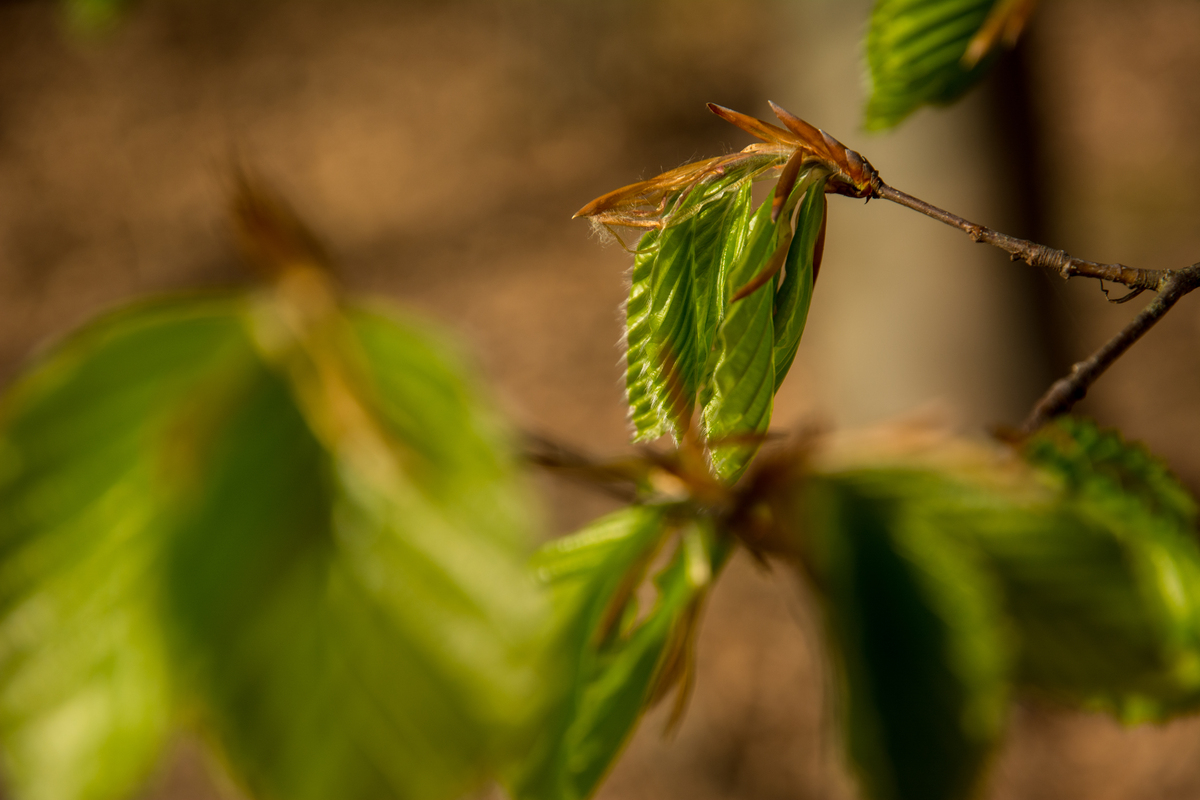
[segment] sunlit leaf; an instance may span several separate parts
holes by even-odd
[[[711,383],[703,398],[703,420],[707,439],[718,441],[737,435],[764,433],[769,425],[776,383],[773,318],[775,286],[768,282],[751,295],[731,304],[717,337]],[[747,242],[743,255],[730,270],[727,282],[728,287],[739,287],[757,275],[779,246],[782,228],[770,221],[771,199],[769,195],[751,218]],[[714,446],[713,459],[717,474],[733,480],[744,471],[756,448],[748,445],[718,445]]]
[[[630,404],[639,438],[650,439],[667,430],[679,435],[689,423],[696,395],[707,378],[713,341],[725,311],[724,285],[727,273],[741,255],[745,245],[750,207],[750,184],[744,183],[740,189],[708,202],[690,219],[644,237],[635,264],[627,313],[628,335],[628,387]]]
[[[283,356],[311,359],[313,372],[260,366],[225,398],[226,416],[218,430],[192,443],[187,453],[194,478],[183,490],[185,515],[168,551],[170,633],[203,704],[202,719],[214,732],[235,773],[257,796],[294,798],[353,797],[453,798],[497,774],[529,745],[538,712],[539,654],[540,599],[524,568],[519,539],[529,526],[522,505],[512,497],[512,471],[482,406],[441,352],[416,331],[374,314],[354,314],[351,339],[302,340],[303,353]]]
[[[523,800],[579,800],[590,796],[630,738],[643,712],[680,681],[682,697],[686,697],[691,644],[700,606],[714,571],[723,564],[729,550],[714,543],[711,532],[691,524],[683,525],[681,542],[667,566],[653,578],[658,597],[648,610],[639,609],[635,593],[653,557],[676,527],[666,507],[633,507],[604,518],[571,537],[552,543],[535,558],[534,568],[555,591],[560,646],[570,657],[573,679],[561,698],[559,711],[516,783],[516,795]]]
[[[558,681],[542,646],[546,608],[524,562],[531,521],[505,433],[453,354],[419,328],[374,311],[344,311],[313,275],[295,274],[268,296],[158,303],[111,315],[70,340],[8,394],[0,411],[0,732],[9,775],[19,797],[62,800],[129,797],[152,765],[180,710],[206,727],[233,774],[255,796],[295,800],[328,796],[446,800],[485,785],[526,753],[543,718],[543,682]]]
[[[1026,531],[992,531],[984,541],[990,557],[1001,567],[1028,643],[1025,659],[1027,680],[1040,690],[1072,702],[1110,709],[1129,719],[1158,718],[1200,704],[1200,553],[1195,540],[1196,503],[1164,466],[1140,446],[1127,444],[1116,433],[1099,430],[1090,422],[1065,417],[1038,434],[1025,446],[1026,457],[1063,482],[1064,503],[1056,524]]]
[[[1147,517],[1157,520],[1165,526],[1189,537],[1195,533],[1197,514],[1196,501],[1164,464],[1139,444],[1126,442],[1116,431],[1099,429],[1093,421],[1068,416],[1060,418],[1038,432],[1022,448],[1027,461],[1061,479],[1068,494],[1086,500],[1090,506],[1105,506],[1100,515],[1126,517],[1137,521]]]
[[[206,386],[252,363],[253,350],[241,324],[239,300],[177,300],[140,305],[101,319],[67,341],[7,394],[0,411],[0,729],[8,776],[18,797],[51,800],[86,800],[129,796],[153,765],[172,720],[172,679],[161,636],[162,549],[171,521],[171,495],[163,475],[173,469],[173,444],[183,407],[204,394]]]
[[[871,16],[866,45],[872,88],[866,111],[866,127],[874,131],[893,127],[923,104],[948,104],[959,97],[984,75],[993,60],[985,56],[970,67],[964,66],[963,59],[972,41],[988,19],[994,4],[1008,0],[876,0]]]
[[[784,268],[784,278],[776,292],[773,324],[775,337],[774,350],[775,391],[777,392],[794,360],[807,319],[817,269],[820,263],[827,211],[823,186],[809,188],[799,209],[795,235],[790,246]]]
[[[651,277],[658,255],[657,244],[659,231],[650,231],[642,237],[631,274],[630,296],[626,306],[626,390],[630,416],[635,430],[634,440],[650,441],[669,433],[671,420],[656,407],[655,377],[660,373],[655,367],[650,348],[654,327],[651,312],[652,308]]]
[[[922,502],[932,478],[913,471],[875,470],[812,479],[806,491],[803,521],[804,561],[810,571],[825,614],[828,638],[838,670],[848,754],[867,796],[873,800],[945,800],[970,797],[978,785],[987,758],[1000,737],[1005,713],[1008,657],[1002,613],[995,588],[968,549],[955,542],[926,510]]]

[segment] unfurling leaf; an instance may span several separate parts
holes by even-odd
[[[871,16],[866,45],[872,88],[866,111],[866,128],[880,131],[895,126],[920,106],[927,104],[949,104],[963,94],[984,75],[992,62],[997,41],[1014,42],[1032,9],[1032,0],[877,0]]]
[[[452,356],[420,329],[376,312],[344,308],[307,272],[295,272],[273,294],[186,299],[145,305],[101,319],[70,340],[8,393],[0,410],[0,739],[9,774],[22,798],[113,800],[133,793],[180,715],[203,726],[237,781],[257,797],[396,797],[450,800],[495,778],[525,753],[541,723],[542,682],[559,680],[538,643],[547,608],[524,563],[529,517],[504,433]]]
[[[696,394],[707,379],[706,369],[716,333],[725,314],[727,302],[724,289],[731,266],[741,258],[749,228],[750,188],[749,184],[717,200],[686,221],[643,237],[635,263],[627,313],[627,388],[638,439],[653,439],[669,431],[679,434],[690,424]]]
[[[549,544],[533,559],[534,572],[554,590],[559,648],[569,662],[569,684],[562,689],[555,713],[521,772],[511,781],[518,800],[583,800],[591,795],[629,739],[644,711],[677,687],[681,704],[685,700],[691,673],[691,652],[700,608],[714,573],[729,555],[728,547],[714,541],[712,530],[701,523],[675,520],[669,506],[630,507],[596,522],[576,534]],[[657,599],[648,610],[638,608],[637,593],[655,556],[676,532],[680,533],[678,546],[668,564],[653,578]],[[683,707],[677,703],[674,719]]]

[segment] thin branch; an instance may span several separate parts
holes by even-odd
[[[1157,297],[1142,310],[1126,327],[1087,359],[1074,365],[1068,375],[1056,381],[1037,403],[1022,427],[1022,433],[1029,435],[1056,416],[1069,412],[1073,406],[1085,396],[1090,386],[1122,355],[1149,330],[1185,295],[1200,286],[1200,263],[1178,271],[1164,270],[1165,279]]]
[[[541,435],[527,431],[523,433],[521,451],[525,461],[599,490],[627,503],[635,502],[641,495],[639,488],[640,470],[636,462],[625,461],[611,462],[602,461]]]
[[[881,184],[874,196],[899,204],[963,231],[974,241],[991,245],[1006,251],[1013,260],[1022,260],[1033,266],[1052,270],[1065,279],[1076,276],[1089,277],[1124,285],[1137,293],[1146,290],[1163,291],[1171,277],[1186,271],[1138,269],[1119,264],[1104,264],[1077,258],[1063,251],[1030,241],[1011,236],[974,223],[885,184]]]

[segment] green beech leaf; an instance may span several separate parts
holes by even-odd
[[[924,496],[939,489],[937,479],[917,473],[893,470],[866,471],[813,478],[806,490],[803,523],[805,557],[824,608],[830,642],[840,680],[848,755],[868,796],[874,800],[938,800],[969,797],[977,787],[984,766],[1001,733],[1005,713],[1008,654],[1001,611],[995,589],[969,549],[957,544],[927,511]]]
[[[1070,416],[1059,418],[1034,435],[1024,446],[1023,453],[1027,461],[1059,478],[1070,495],[1085,500],[1089,506],[1102,506],[1101,515],[1125,517],[1138,522],[1151,518],[1189,538],[1195,531],[1197,515],[1196,501],[1171,473],[1168,468],[1141,445],[1125,442],[1118,432],[1100,429],[1093,421]]]
[[[720,440],[739,435],[765,433],[769,425],[776,382],[774,358],[774,281],[770,281],[749,296],[730,304],[717,336],[711,382],[702,397],[705,434],[713,444],[712,456],[715,469],[722,477],[734,480],[744,471],[757,448],[753,445],[737,444],[722,445]],[[725,289],[727,298],[762,270],[778,246],[783,225],[772,223],[770,217],[772,191],[750,219],[747,242],[741,257],[729,271]]]
[[[298,800],[328,796],[446,800],[481,787],[526,754],[543,722],[545,685],[560,684],[556,665],[542,645],[547,608],[524,563],[530,518],[505,433],[451,353],[420,329],[371,310],[344,310],[309,276],[267,295],[158,303],[110,315],[70,340],[6,396],[0,409],[0,736],[9,777],[22,798],[72,799],[129,797],[153,762],[180,709],[206,727],[236,779],[255,796]]]
[[[1200,552],[1195,539],[1196,503],[1164,466],[1141,446],[1126,444],[1117,433],[1101,430],[1088,421],[1064,417],[1034,436],[1023,448],[1027,459],[1062,482],[1063,505],[1053,533],[1035,529],[1023,534],[992,530],[986,541],[989,555],[1002,569],[1029,644],[1025,658],[1027,680],[1038,689],[1070,702],[1111,710],[1127,719],[1160,718],[1200,704]]]
[[[666,567],[654,577],[658,600],[645,614],[639,614],[635,594],[651,560],[675,527],[667,508],[652,506],[628,508],[605,518],[574,535],[548,545],[534,560],[535,571],[555,591],[560,648],[569,657],[572,680],[561,696],[553,724],[547,726],[540,743],[514,783],[515,795],[522,800],[580,800],[591,795],[627,742],[646,708],[662,696],[687,669],[690,644],[699,611],[713,572],[723,564],[729,549],[714,544],[712,531],[692,524],[683,526],[681,544]]]
[[[638,440],[649,440],[668,432],[678,433],[691,417],[693,400],[704,382],[716,332],[725,312],[724,281],[732,263],[738,259],[745,245],[750,207],[750,183],[744,181],[736,191],[726,191],[721,187],[739,177],[735,174],[703,192],[696,190],[695,198],[681,200],[679,213],[687,218],[643,237],[635,262],[627,314],[627,391]],[[699,209],[687,214],[691,204]]]
[[[173,468],[173,444],[181,409],[210,382],[253,361],[253,349],[240,321],[240,301],[195,299],[140,304],[93,323],[67,341],[8,392],[0,407],[0,728],[7,775],[16,796],[38,800],[96,800],[129,796],[153,766],[172,720],[171,674],[161,634],[161,550],[170,519],[170,493],[162,476]]]
[[[872,88],[866,111],[866,128],[879,131],[894,126],[923,104],[948,104],[959,97],[985,74],[993,59],[987,57],[971,68],[964,67],[962,61],[969,44],[984,24],[995,4],[1005,0],[876,0],[867,33],[866,50]]]
[[[635,431],[634,439],[638,441],[650,441],[667,434],[670,428],[668,418],[660,413],[656,405],[657,374],[650,349],[650,341],[653,334],[653,320],[651,314],[652,297],[650,279],[658,252],[656,245],[660,231],[650,231],[641,238],[631,274],[630,296],[626,308],[626,389],[630,415]]]
[[[202,720],[211,727],[235,773],[256,796],[293,798],[356,797],[452,798],[481,785],[526,751],[540,715],[539,681],[546,680],[537,643],[542,609],[518,545],[529,524],[522,504],[513,500],[513,468],[482,406],[441,350],[416,331],[375,314],[351,312],[348,332],[339,325],[317,326],[248,375],[221,403],[227,410],[218,429],[194,441],[186,455],[195,479],[181,488],[183,516],[167,554],[170,634],[202,703]]]
[[[1149,464],[1145,454],[1127,452],[1116,458],[1099,458],[1090,466],[1085,452],[1108,451],[1114,438],[1081,436],[1082,447],[1072,452],[1073,440],[1053,431],[1041,434],[1026,447],[1046,461],[1065,458],[1076,481],[1095,495],[1058,484],[1048,488],[1027,476],[1014,483],[1011,468],[997,463],[992,485],[970,478],[967,471],[926,478],[922,492],[909,495],[912,502],[959,546],[972,550],[999,588],[1018,654],[1013,679],[1020,688],[1073,706],[1109,711],[1128,721],[1163,718],[1200,703],[1200,640],[1197,636],[1197,589],[1200,585],[1200,554],[1192,534],[1166,523],[1187,507],[1172,480],[1157,488],[1153,496],[1172,498],[1156,507],[1175,509],[1161,519],[1145,511],[1138,497],[1148,483],[1163,483],[1165,471]],[[1145,482],[1126,477],[1124,490],[1110,482],[1113,461],[1140,463]]]
[[[1196,647],[1193,592],[1186,584],[1196,580],[1199,561],[1194,547],[1169,549],[1137,539],[1137,533],[1091,516],[1068,504],[997,514],[979,506],[960,509],[955,527],[966,542],[978,550],[1004,589],[1005,606],[1019,640],[1020,656],[1017,680],[1025,688],[1070,704],[1113,711],[1128,719],[1159,715],[1167,708],[1192,701],[1200,687],[1200,656]]]
[[[809,187],[800,206],[795,232],[785,264],[785,276],[776,293],[773,324],[775,336],[774,351],[775,392],[779,389],[795,357],[806,321],[813,290],[815,275],[814,257],[818,257],[817,252],[824,229],[826,210],[824,187],[822,182]]]

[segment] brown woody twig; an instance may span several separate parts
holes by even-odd
[[[1120,264],[1104,264],[1074,257],[1063,251],[1005,234],[977,224],[925,202],[893,187],[883,184],[876,191],[876,197],[892,201],[963,231],[974,241],[991,245],[1008,252],[1013,260],[1022,260],[1033,266],[1052,270],[1065,279],[1077,276],[1094,278],[1124,285],[1137,292],[1147,290],[1162,291],[1175,271],[1167,270],[1153,270],[1133,268]]]
[[[1088,277],[1124,285],[1132,291],[1112,302],[1124,302],[1146,290],[1156,291],[1159,295],[1123,329],[1088,358],[1075,364],[1067,375],[1055,382],[1036,404],[1020,430],[1025,435],[1029,435],[1058,415],[1068,413],[1100,376],[1171,309],[1179,299],[1200,286],[1200,263],[1178,270],[1159,270],[1134,268],[1119,264],[1103,264],[1074,257],[1063,251],[995,231],[946,211],[881,182],[874,196],[892,201],[963,231],[974,241],[989,244],[1008,252],[1013,260],[1022,260],[1031,265],[1052,270],[1065,279],[1077,276]]]
[[[1108,368],[1152,327],[1185,295],[1200,286],[1200,263],[1177,271],[1164,270],[1165,279],[1157,297],[1150,303],[1123,329],[1088,358],[1075,364],[1067,375],[1055,382],[1037,403],[1022,426],[1022,432],[1028,436],[1056,416],[1069,412],[1073,406],[1085,396],[1088,389]]]

